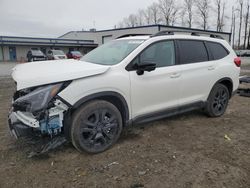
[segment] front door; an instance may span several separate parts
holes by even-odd
[[[131,64],[139,64],[147,62],[151,62],[156,64],[156,68],[154,71],[148,72],[145,71],[143,75],[138,75],[136,70],[130,71],[131,93],[131,102],[133,118],[143,115],[147,115],[173,107],[178,107],[179,103],[180,93],[179,83],[180,83],[181,76],[179,72],[179,66],[175,64],[175,46],[173,41],[162,41],[155,43],[151,45],[142,52]]]
[[[16,47],[9,47],[9,53],[10,61],[16,61]]]

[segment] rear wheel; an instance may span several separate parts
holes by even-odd
[[[221,84],[216,84],[213,88],[210,94],[207,102],[206,111],[207,115],[211,117],[217,117],[222,116],[225,112],[228,105],[229,99],[230,98],[228,89],[225,85]]]
[[[112,104],[106,101],[98,100],[87,103],[74,113],[71,131],[71,140],[76,149],[80,151],[85,151],[91,153],[98,153],[106,150],[112,146],[116,142],[120,136],[122,129],[122,118],[120,113],[118,109]]]

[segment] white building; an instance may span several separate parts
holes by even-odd
[[[49,38],[44,38],[22,37],[16,37],[4,36],[0,36],[0,62],[5,62],[9,61],[14,62],[23,62],[27,61],[27,57],[26,56],[28,51],[32,48],[37,48],[41,50],[45,55],[49,49],[60,49],[64,51],[66,53],[69,51],[74,50],[78,50],[85,54],[87,53],[98,46],[98,44],[95,44],[93,40],[73,40],[69,39]]]
[[[138,34],[150,34],[148,35],[154,34],[160,31],[187,31],[189,34],[190,32],[208,35],[218,35],[220,36],[229,42],[231,41],[231,33],[221,32],[212,31],[206,30],[196,29],[181,27],[170,26],[158,25],[150,25],[148,26],[144,26],[125,28],[107,30],[95,31],[71,31],[59,37],[59,38],[64,39],[77,39],[94,40],[94,43],[96,43],[99,45],[103,44],[108,41],[114,39],[126,36]]]
[[[103,44],[107,41],[122,37],[132,35],[154,34],[160,31],[166,30],[169,31],[180,31],[190,33],[194,33],[202,35],[217,35],[222,37],[230,43],[231,41],[231,33],[223,32],[219,32],[206,30],[196,29],[181,27],[170,26],[158,25],[148,25],[150,26],[145,26],[125,28],[98,31],[94,30],[86,31],[71,31],[57,38],[52,39],[50,38],[41,38],[19,37],[12,37],[0,36],[0,61],[26,61],[26,55],[28,50],[33,47],[40,48],[45,54],[50,49],[57,48],[61,49],[66,53],[71,50],[78,50],[85,54],[91,50],[99,45]]]

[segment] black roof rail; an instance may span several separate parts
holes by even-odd
[[[161,36],[166,35],[174,35],[174,32],[172,31],[161,31],[159,32],[158,32],[150,36],[151,37]]]
[[[200,34],[195,32],[192,32],[191,35],[194,36],[200,36]]]
[[[212,38],[223,39],[224,41],[224,38],[219,35],[211,34],[201,33],[190,31],[186,31],[182,30],[184,31],[167,30],[165,31],[161,31],[154,34],[150,36],[151,38],[154,37],[168,35],[174,35],[176,33],[190,33],[190,35],[195,36],[201,36],[201,34],[203,35],[207,35]]]
[[[223,39],[224,41],[224,38],[219,35],[211,34],[210,37],[213,38]]]
[[[129,37],[136,36],[148,36],[151,34],[127,34],[120,36],[115,39],[117,39]]]

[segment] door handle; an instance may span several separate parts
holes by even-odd
[[[181,76],[181,74],[179,73],[174,73],[169,77],[173,78],[177,78]]]
[[[214,70],[216,68],[214,66],[210,66],[209,65],[208,70]]]

